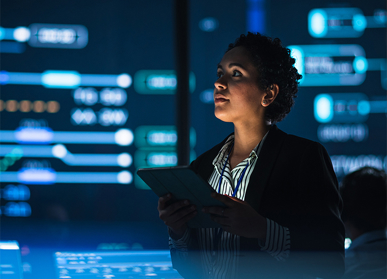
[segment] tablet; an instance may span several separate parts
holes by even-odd
[[[211,220],[210,215],[202,212],[202,207],[213,206],[227,207],[223,203],[211,197],[211,193],[215,191],[207,182],[187,166],[180,167],[146,168],[140,169],[136,172],[142,180],[160,197],[170,193],[174,196],[172,202],[185,199],[189,200],[191,204],[195,204],[197,208],[197,215],[186,224],[192,228],[216,228],[221,227],[219,224]]]

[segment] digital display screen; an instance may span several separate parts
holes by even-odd
[[[149,211],[148,207],[157,200],[153,193],[134,177],[138,167],[176,165],[176,134],[174,114],[174,96],[176,84],[176,76],[174,72],[172,2],[147,1],[151,8],[143,9],[146,3],[116,1],[95,5],[94,1],[70,1],[65,8],[52,2],[36,3],[4,1],[2,5],[2,25],[0,30],[1,64],[0,80],[1,86],[1,99],[0,164],[2,193],[1,216],[6,217],[15,217],[60,220],[126,220],[133,221],[142,220]],[[193,75],[193,89],[196,83]],[[137,211],[144,214],[132,214]]]
[[[322,143],[330,154],[334,169],[339,181],[347,174],[363,166],[370,166],[386,170],[386,114],[387,110],[386,93],[387,86],[386,61],[386,4],[379,1],[373,1],[366,3],[359,1],[349,1],[341,3],[318,1],[311,3],[303,1],[295,5],[289,2],[278,1],[270,4],[270,11],[277,11],[267,18],[268,33],[277,35],[289,48],[296,61],[296,67],[303,77],[300,81],[298,97],[292,112],[279,126],[287,131]],[[286,26],[277,22],[279,18]]]
[[[72,252],[57,252],[53,255],[56,267],[56,278],[60,279],[63,278],[127,278],[182,278],[178,272],[172,268],[172,264],[169,250],[159,250],[155,251],[135,251],[97,252],[74,251]]]
[[[8,279],[23,279],[23,272],[19,245],[17,241],[0,241],[0,261],[1,259],[0,268],[0,274],[1,278]]]
[[[62,4],[50,1],[2,1],[0,36],[1,65],[0,74],[0,115],[1,119],[0,152],[1,218],[67,221],[72,220],[113,221],[140,221],[159,222],[156,209],[157,197],[135,173],[138,168],[175,166],[177,162],[176,148],[177,136],[175,125],[176,90],[174,21],[173,1],[114,1],[98,3],[89,0],[72,1]],[[321,142],[327,149],[339,180],[346,174],[359,167],[367,165],[386,169],[386,4],[379,1],[351,1],[340,4],[323,1],[302,1],[298,3],[283,1],[246,0],[237,4],[233,1],[223,1],[221,8],[216,1],[191,1],[190,6],[190,68],[191,120],[190,139],[192,160],[216,144],[233,131],[232,124],[219,121],[213,116],[213,91],[217,64],[230,43],[242,33],[259,31],[271,37],[279,37],[296,60],[296,67],[303,76],[294,108],[287,118],[277,125],[286,132]]]
[[[0,242],[0,253],[11,253],[20,265],[0,269],[9,273],[6,278],[16,278],[23,273],[25,278],[79,278],[86,274],[92,277],[135,276],[154,278],[179,278],[169,262],[167,231],[157,212],[157,197],[136,174],[138,168],[175,166],[177,162],[176,103],[176,62],[174,4],[173,0],[118,1],[52,1],[2,0],[1,5],[0,46],[0,240],[13,240],[3,247]],[[214,117],[213,92],[217,66],[228,46],[241,34],[249,31],[280,38],[296,60],[296,67],[303,77],[300,81],[298,96],[290,114],[277,126],[284,131],[322,143],[329,153],[339,181],[348,173],[366,165],[386,170],[386,111],[387,107],[386,40],[387,4],[382,1],[310,1],[260,0],[230,1],[200,0],[189,3],[189,42],[190,64],[189,87],[191,99],[190,156],[192,160],[221,141],[234,130],[231,123],[224,123]]]

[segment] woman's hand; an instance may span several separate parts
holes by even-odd
[[[195,205],[190,205],[189,200],[183,200],[177,201],[171,204],[168,204],[172,197],[171,193],[159,198],[158,203],[159,218],[169,227],[172,233],[171,237],[175,239],[181,238],[184,234],[187,228],[186,222],[192,219],[197,213]]]
[[[228,208],[218,207],[207,207],[203,208],[203,212],[211,214],[211,219],[216,222],[222,225],[223,230],[237,235],[249,238],[257,238],[265,241],[266,237],[266,230],[267,228],[266,219],[255,211],[248,203],[237,198],[215,193],[212,193],[211,196],[216,199],[224,203]]]

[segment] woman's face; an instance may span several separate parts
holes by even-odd
[[[247,50],[243,47],[235,47],[226,53],[218,65],[217,74],[218,78],[215,84],[214,94],[215,112],[215,116],[219,119],[226,122],[232,122],[235,124],[242,121],[256,121],[256,119],[264,117],[264,108],[261,104],[266,93],[258,88],[258,74],[257,70],[251,61],[251,56]]]

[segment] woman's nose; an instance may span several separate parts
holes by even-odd
[[[227,87],[226,83],[224,79],[224,77],[220,77],[219,79],[215,81],[214,86],[215,84],[215,88],[217,88],[219,90],[225,90]]]

